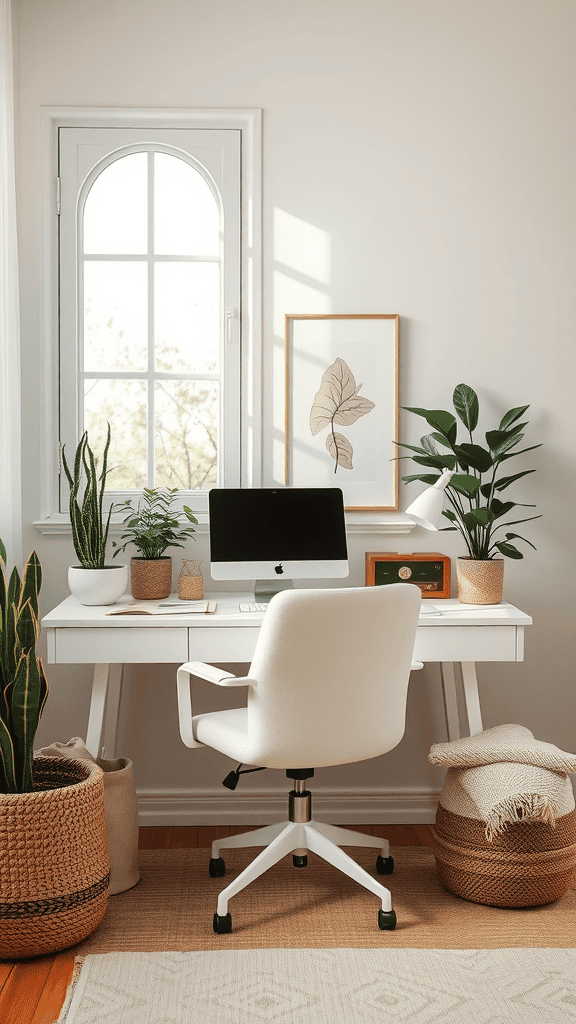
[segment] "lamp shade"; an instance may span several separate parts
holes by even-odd
[[[445,470],[434,485],[430,486],[417,497],[405,511],[405,514],[417,524],[428,530],[437,532],[444,505],[444,491],[453,476],[453,471]]]

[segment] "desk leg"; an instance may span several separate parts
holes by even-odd
[[[481,733],[483,729],[480,707],[477,680],[476,671],[474,662],[462,662],[461,666],[464,695],[469,726],[469,732],[471,736]]]
[[[442,662],[440,665],[445,717],[447,727],[448,739],[450,741],[460,738],[460,729],[457,702],[454,666],[453,662]]]
[[[122,665],[96,664],[94,668],[93,682],[86,742],[86,747],[95,758],[102,757],[113,759],[115,755],[116,740],[122,684]]]

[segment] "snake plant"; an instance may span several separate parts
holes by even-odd
[[[425,419],[434,430],[420,439],[420,447],[404,443],[399,446],[417,454],[399,457],[412,459],[416,464],[437,471],[433,473],[421,471],[401,478],[406,483],[416,480],[433,485],[445,469],[454,473],[445,490],[451,509],[444,510],[443,515],[452,523],[443,530],[458,530],[463,537],[470,557],[476,560],[489,560],[500,554],[516,559],[523,559],[523,554],[512,541],[520,540],[535,548],[534,544],[514,531],[507,531],[503,537],[496,535],[498,531],[541,517],[533,516],[511,520],[506,519],[514,508],[533,507],[498,497],[512,484],[536,470],[528,469],[509,475],[500,475],[502,466],[512,458],[539,447],[534,445],[515,451],[523,438],[527,421],[519,423],[529,406],[513,408],[503,416],[497,429],[485,432],[486,447],[476,443],[473,434],[479,419],[479,400],[474,390],[466,384],[458,384],[453,392],[453,403],[456,414],[468,432],[468,441],[457,442],[458,423],[456,417],[448,411],[408,407],[403,408]]]
[[[47,695],[48,687],[42,663],[36,656],[35,648],[39,633],[38,596],[41,584],[41,567],[35,551],[31,554],[24,568],[22,580],[14,567],[8,582],[6,572],[6,550],[0,539],[0,793],[20,793],[31,792],[33,788],[32,760],[34,738]]]
[[[102,470],[98,478],[95,458],[88,442],[88,435],[85,431],[76,449],[73,473],[71,473],[62,448],[62,460],[70,488],[69,508],[73,542],[75,550],[81,566],[87,569],[105,569],[105,552],[112,509],[111,504],[105,526],[103,522],[103,498],[107,473],[107,460],[111,437],[109,423],[107,437],[103,455]],[[83,474],[87,477],[81,506],[78,499]]]

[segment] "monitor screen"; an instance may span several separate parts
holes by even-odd
[[[341,578],[348,575],[347,549],[343,497],[341,488],[287,488],[213,489],[209,492],[209,514],[211,573],[214,579],[221,580],[273,578],[301,579]]]

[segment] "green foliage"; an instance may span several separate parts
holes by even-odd
[[[31,554],[24,568],[22,580],[14,567],[8,582],[6,574],[6,550],[0,539],[0,793],[29,793],[33,788],[32,763],[34,738],[47,695],[48,687],[41,660],[35,656],[35,647],[39,633],[38,596],[41,584],[41,567],[35,551]]]
[[[524,436],[522,432],[528,421],[518,422],[529,407],[525,406],[512,409],[504,415],[497,429],[485,432],[486,447],[475,443],[473,433],[478,424],[479,402],[475,391],[466,384],[459,384],[453,391],[454,410],[468,432],[468,440],[457,444],[458,421],[451,412],[404,407],[409,411],[424,418],[435,431],[421,438],[420,447],[406,444],[399,445],[417,454],[400,456],[411,459],[418,464],[438,471],[438,475],[419,473],[403,477],[404,482],[419,480],[429,485],[435,483],[445,468],[455,471],[445,491],[452,508],[443,513],[452,525],[443,529],[461,532],[471,558],[482,560],[491,559],[498,553],[516,559],[522,559],[524,554],[510,541],[518,539],[534,547],[530,541],[514,532],[506,532],[503,540],[496,531],[541,517],[535,516],[500,522],[516,507],[534,507],[500,499],[497,495],[513,483],[536,470],[527,470],[506,476],[497,476],[501,465],[509,459],[541,446],[535,445],[516,451]],[[438,443],[446,450],[440,453]]]
[[[103,521],[103,498],[107,473],[107,461],[111,438],[110,425],[108,424],[107,438],[103,455],[102,470],[98,478],[95,458],[88,442],[88,435],[85,431],[76,449],[73,475],[70,471],[64,453],[64,446],[62,450],[62,460],[70,488],[69,508],[74,547],[81,566],[90,569],[105,569],[105,552],[112,509],[111,504],[105,527]],[[83,473],[87,477],[81,506],[78,500],[78,494],[81,487]]]
[[[196,532],[192,526],[182,526],[178,517],[178,512],[175,507],[178,488],[145,488],[142,496],[139,501],[137,509],[133,509],[131,498],[117,509],[121,512],[129,512],[123,522],[127,528],[120,539],[125,542],[120,546],[113,541],[112,544],[116,549],[114,556],[125,549],[129,543],[133,543],[145,559],[159,559],[168,547],[183,547],[183,542]],[[183,506],[185,515],[188,521],[197,525],[197,520],[188,506]]]

